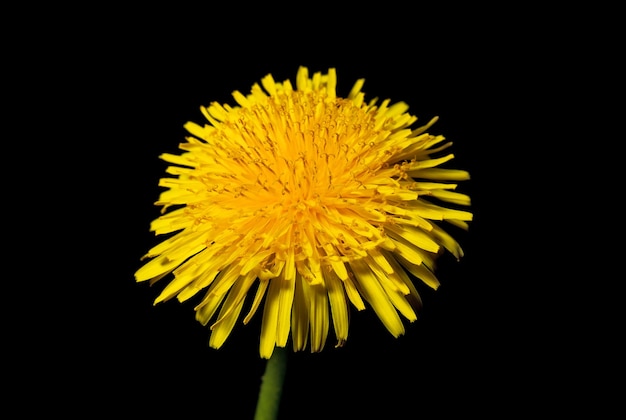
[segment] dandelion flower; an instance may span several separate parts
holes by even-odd
[[[168,276],[171,280],[153,303],[163,302],[175,297],[182,303],[202,292],[195,309],[196,320],[211,327],[209,346],[220,349],[241,316],[245,325],[262,306],[259,356],[269,359],[276,346],[285,347],[290,339],[294,350],[322,351],[332,324],[338,347],[348,339],[350,307],[363,310],[370,306],[394,338],[405,334],[405,322],[415,322],[422,303],[412,279],[418,279],[435,289],[440,285],[434,273],[436,258],[447,250],[458,259],[464,254],[460,246],[441,226],[444,221],[466,230],[473,215],[462,208],[471,204],[469,196],[455,191],[457,181],[470,179],[467,171],[440,167],[455,156],[443,151],[452,145],[441,136],[426,133],[437,118],[420,127],[411,128],[418,118],[410,114],[406,103],[364,99],[363,78],[356,81],[346,98],[336,95],[336,69],[310,76],[307,67],[299,67],[295,83],[275,81],[270,73],[252,86],[250,94],[232,93],[237,105],[213,103],[201,109],[207,124],[186,123],[185,128],[191,135],[180,146],[181,154],[163,154],[159,157],[170,164],[158,185],[165,188],[155,205],[162,206],[162,214],[150,224],[151,231],[168,237],[143,256],[151,259],[135,273],[136,280],[154,282]]]

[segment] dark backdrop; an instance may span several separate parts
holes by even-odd
[[[492,409],[489,394],[507,398],[508,375],[520,375],[520,367],[506,355],[516,344],[514,326],[504,326],[503,313],[512,313],[507,274],[496,274],[498,262],[494,261],[490,214],[497,211],[489,205],[488,189],[496,177],[490,164],[500,136],[494,133],[490,113],[498,104],[483,91],[486,75],[472,76],[467,69],[473,65],[493,73],[487,57],[461,58],[459,49],[434,50],[416,36],[412,52],[378,45],[372,40],[360,45],[356,39],[342,45],[318,44],[310,51],[286,44],[265,50],[260,39],[253,45],[231,45],[235,52],[210,45],[151,47],[146,51],[139,50],[119,70],[129,90],[119,90],[120,108],[112,109],[108,120],[127,120],[120,131],[110,133],[116,156],[111,161],[111,194],[122,194],[122,200],[110,209],[115,218],[115,257],[108,260],[117,269],[102,279],[102,292],[112,295],[99,317],[105,330],[95,346],[104,346],[120,365],[105,364],[97,372],[119,384],[110,389],[112,401],[124,400],[133,410],[159,413],[164,405],[185,411],[204,406],[210,419],[211,410],[232,414],[232,418],[251,418],[265,362],[258,357],[259,315],[248,327],[239,323],[222,350],[208,349],[208,331],[194,320],[193,303],[182,305],[174,301],[152,307],[152,301],[165,284],[135,284],[132,274],[141,265],[139,258],[157,241],[148,230],[149,223],[159,212],[152,204],[160,192],[156,185],[166,166],[156,157],[163,152],[177,152],[177,146],[186,134],[182,125],[188,121],[202,122],[199,106],[214,100],[232,103],[231,90],[247,92],[252,84],[271,71],[276,80],[294,79],[299,64],[308,66],[311,72],[337,67],[339,92],[346,95],[356,78],[366,77],[366,97],[406,101],[423,124],[437,114],[441,120],[429,131],[443,134],[455,143],[452,149],[458,158],[449,165],[471,171],[472,180],[461,185],[459,190],[473,195],[475,219],[468,234],[451,228],[466,250],[466,257],[458,263],[451,258],[441,259],[438,274],[443,286],[435,293],[420,285],[425,307],[419,321],[407,327],[407,335],[397,340],[390,336],[371,310],[352,314],[350,338],[343,349],[334,349],[332,332],[323,354],[290,353],[281,418],[351,418],[368,416],[372,411],[385,410],[385,419],[405,415],[418,417],[421,410],[433,409],[443,413],[461,404],[476,413]]]
[[[147,229],[160,210],[152,204],[161,190],[156,186],[166,167],[157,157],[164,152],[177,153],[187,121],[203,122],[199,107],[214,101],[233,103],[230,93],[236,89],[245,93],[268,72],[277,80],[294,79],[299,65],[306,65],[311,72],[337,68],[339,93],[346,95],[357,78],[365,78],[365,97],[405,101],[424,124],[436,114],[440,119],[429,131],[454,141],[452,167],[469,170],[473,178],[458,188],[472,196],[475,219],[466,233],[451,229],[467,253],[459,263],[448,256],[440,260],[438,275],[443,286],[435,292],[419,285],[425,309],[399,340],[391,337],[370,310],[352,314],[349,340],[343,348],[334,350],[332,332],[323,354],[290,353],[280,418],[370,418],[375,411],[385,418],[442,418],[460,411],[466,416],[509,418],[513,414],[533,413],[537,406],[554,399],[551,391],[564,363],[548,340],[566,333],[555,327],[559,320],[541,318],[544,297],[538,291],[536,251],[523,245],[523,236],[546,239],[544,233],[516,223],[528,203],[519,185],[521,156],[540,156],[527,142],[528,100],[534,85],[524,77],[530,73],[545,83],[554,78],[549,70],[540,71],[525,57],[531,47],[524,38],[507,31],[508,20],[483,19],[456,27],[447,13],[431,15],[385,8],[382,15],[338,17],[327,11],[306,22],[293,15],[241,19],[237,13],[189,11],[188,17],[120,12],[95,23],[89,18],[58,29],[54,38],[41,37],[42,50],[57,53],[47,67],[57,72],[40,70],[33,78],[42,88],[30,97],[40,112],[53,107],[56,137],[46,139],[43,150],[65,158],[55,160],[49,203],[57,208],[55,219],[47,221],[54,234],[40,237],[55,256],[45,268],[59,280],[44,280],[42,302],[31,312],[37,370],[18,386],[56,394],[47,407],[66,413],[147,416],[160,414],[183,418],[251,418],[265,362],[258,357],[259,315],[246,327],[240,323],[221,350],[208,348],[208,331],[194,320],[193,302],[151,304],[165,284],[136,284],[133,275],[143,254],[160,240]],[[464,17],[462,11],[450,11],[458,20]],[[43,320],[44,334],[37,332]]]

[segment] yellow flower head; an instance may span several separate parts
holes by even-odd
[[[215,104],[200,109],[208,121],[203,126],[190,122],[184,126],[191,134],[181,146],[182,155],[164,154],[160,158],[172,164],[159,184],[166,189],[155,204],[163,207],[162,215],[150,224],[156,235],[171,234],[143,257],[152,259],[135,273],[136,280],[154,282],[173,273],[173,278],[156,299],[155,304],[176,296],[182,303],[203,290],[204,296],[195,308],[197,321],[211,327],[210,347],[221,348],[245,308],[244,324],[263,306],[260,346],[260,357],[269,358],[276,346],[285,347],[290,337],[295,351],[303,350],[309,343],[311,352],[323,350],[331,322],[339,346],[349,337],[349,302],[360,311],[369,305],[395,338],[405,333],[402,317],[415,322],[421,301],[410,275],[437,289],[439,282],[433,273],[435,259],[445,249],[458,258],[464,255],[458,243],[438,225],[443,220],[465,229],[472,216],[470,212],[441,206],[444,201],[457,207],[471,204],[468,196],[455,191],[457,181],[469,179],[467,171],[437,167],[454,157],[441,152],[452,144],[425,132],[437,118],[422,127],[410,128],[417,118],[407,113],[408,107],[404,102],[390,104],[390,100],[365,102],[361,89],[364,79],[357,80],[347,97],[336,97],[336,72],[331,67],[327,74],[315,73],[310,77],[307,68],[299,67],[295,86],[288,80],[278,83],[268,74],[245,95],[237,91],[232,94],[238,106]]]

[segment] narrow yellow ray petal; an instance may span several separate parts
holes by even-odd
[[[400,259],[396,260],[393,256],[389,256],[389,260],[390,264],[394,267],[394,274],[397,274],[401,281],[403,281],[410,293],[404,295],[404,297],[413,310],[416,315],[422,308],[422,303],[421,298],[413,282],[409,277],[405,271],[407,261]],[[422,267],[427,268],[423,266],[419,266]]]
[[[342,280],[346,280],[348,277],[348,273],[344,262],[337,260],[331,259],[330,262],[331,265],[333,270],[338,277]]]
[[[244,301],[247,294],[250,288],[256,279],[253,273],[249,273],[244,276],[238,276],[230,290],[227,293],[227,300],[224,304],[216,321],[211,327],[212,329],[222,322],[223,317],[229,316],[230,311],[229,307],[233,307],[243,301]]]
[[[358,79],[354,84],[349,93],[347,97],[350,99],[355,99],[358,97],[365,82],[365,79],[361,78],[363,79]],[[360,102],[359,100],[356,105],[360,105],[361,100]]]
[[[325,344],[328,332],[329,324],[328,292],[325,287],[319,284],[310,285],[309,291],[310,301],[309,312],[310,310],[310,342],[311,352],[318,352],[322,350]]]
[[[445,248],[455,256],[457,260],[464,256],[464,251],[456,240],[440,227],[435,226],[432,233],[442,244],[444,248]]]
[[[417,316],[415,312],[412,307],[407,300],[404,294],[397,290],[387,287],[386,283],[381,282],[381,284],[394,307],[406,318],[411,322],[417,321]]]
[[[254,83],[251,89],[250,93],[247,97],[248,101],[252,104],[265,104],[268,97],[261,87],[258,83]]]
[[[180,260],[171,260],[165,255],[161,255],[151,260],[136,271],[135,278],[137,282],[148,280],[163,274],[168,273],[178,266],[182,261]]]
[[[261,265],[261,263],[275,252],[271,249],[266,249],[266,250],[254,253],[250,258],[246,260],[242,260],[243,265],[240,270],[240,274],[244,275]]]
[[[373,249],[368,251],[369,256],[374,260],[374,262],[388,274],[395,272],[393,268],[386,257],[377,249]]]
[[[176,246],[177,243],[183,242],[188,239],[183,235],[177,234],[163,241],[157,245],[151,248],[148,252],[142,259],[155,257],[155,256],[167,253],[168,250]]]
[[[277,327],[276,344],[280,347],[285,347],[289,336],[291,325],[292,306],[294,298],[296,278],[295,274],[293,278],[279,277],[276,281],[278,280],[280,284],[279,297],[278,296],[279,306],[277,316]]]
[[[296,77],[296,88],[299,90],[307,90],[309,81],[308,68],[304,67],[305,66],[300,66],[298,69]]]
[[[356,286],[353,280],[351,275],[349,277],[343,280],[345,290],[350,302],[354,305],[357,310],[361,311],[365,309],[364,303]],[[351,269],[350,274],[354,274]]]
[[[453,142],[448,142],[441,144],[437,147],[432,147],[446,140],[444,136],[432,136],[427,134],[423,134],[417,138],[408,138],[406,147],[401,154],[397,155],[395,159],[402,160],[420,161],[427,160],[431,156],[440,152],[452,146]]]
[[[390,106],[385,114],[385,117],[392,117],[401,116],[403,113],[406,117],[411,117],[407,114],[404,114],[409,108],[408,104],[402,101],[399,101]]]
[[[209,286],[219,273],[219,271],[206,271],[189,284],[183,289],[178,293],[177,298],[180,302],[184,302],[197,294],[201,290]]]
[[[405,297],[414,310],[417,314],[422,308],[422,301],[418,291],[417,290],[413,282],[409,281],[408,280],[407,284],[410,290],[410,294]]]
[[[223,305],[222,311],[226,310],[228,313],[224,315],[220,313],[219,317],[220,321],[211,327],[211,333],[209,339],[209,346],[215,349],[219,349],[224,343],[230,334],[238,318],[243,306],[243,301],[233,303],[229,302],[230,293]]]
[[[431,270],[423,264],[418,265],[414,264],[407,260],[400,257],[398,258],[403,267],[413,275],[435,290],[439,288],[440,282]]]
[[[424,200],[419,200],[413,208],[414,212],[423,217],[428,219],[435,220],[456,219],[464,221],[470,221],[474,218],[471,212],[447,208],[435,205],[435,204],[425,202]]]
[[[261,331],[259,351],[262,358],[269,359],[272,354],[276,344],[278,321],[278,316],[280,296],[281,278],[276,278],[269,281],[269,288],[266,294],[265,299]]]
[[[430,119],[428,123],[424,125],[413,130],[412,135],[415,136],[425,132],[427,130],[434,124],[438,121],[439,118],[440,117],[436,116]]]
[[[251,105],[248,99],[247,99],[245,95],[238,91],[235,91],[231,93],[236,102],[243,107],[248,107]]]
[[[395,253],[400,256],[415,264],[419,265],[423,262],[422,253],[419,249],[412,246],[406,244],[401,241],[394,240],[395,248]]]
[[[212,331],[210,336],[209,345],[214,348],[220,348],[223,344],[230,334],[241,312],[247,292],[255,279],[255,275],[240,276],[228,294],[218,316],[218,320],[210,327]]]
[[[261,80],[262,85],[265,90],[266,90],[268,94],[272,95],[276,95],[277,91],[275,82],[272,75],[270,74],[269,74],[264,77]]]
[[[372,271],[376,277],[380,281],[381,285],[385,286],[385,290],[393,290],[401,292],[403,294],[408,294],[409,290],[402,280],[394,273],[387,273],[376,263],[374,259],[370,257],[367,257],[362,260]]]
[[[196,163],[188,158],[192,157],[187,154],[180,155],[176,155],[168,153],[164,153],[159,156],[159,158],[169,163],[172,163],[178,165],[191,167],[195,167]]]
[[[209,291],[213,294],[222,295],[226,294],[233,285],[239,276],[239,271],[235,265],[230,265],[220,272],[213,282]]]
[[[329,300],[334,330],[337,340],[337,346],[341,347],[348,337],[349,321],[348,307],[342,281],[333,270],[327,270],[325,273],[325,281],[328,291]]]
[[[386,211],[392,214],[398,215],[401,217],[388,218],[392,221],[399,224],[408,225],[420,228],[429,232],[432,228],[432,224],[425,219],[409,209],[403,209],[396,206],[387,205],[384,208]]]
[[[176,248],[171,249],[167,254],[168,258],[179,260],[185,260],[190,257],[205,249],[206,245],[202,239],[201,235],[195,235],[189,234],[186,241],[178,243]]]
[[[442,157],[438,158],[423,160],[418,160],[410,164],[407,172],[409,175],[415,171],[431,168],[438,166],[453,159],[455,155],[449,154]]]
[[[309,286],[307,282],[298,274],[296,278],[294,296],[294,300],[292,310],[292,338],[294,351],[302,351],[306,346],[308,341],[309,325],[309,294],[308,290]]]
[[[269,284],[269,280],[260,280],[257,291],[254,298],[250,309],[248,313],[245,317],[243,323],[248,324],[258,309],[263,298],[267,290]]]
[[[212,102],[209,107],[204,107],[206,112],[205,116],[213,126],[219,126],[218,121],[223,121],[228,119],[229,112],[226,105],[223,105],[216,102]],[[211,119],[211,117],[215,118],[217,121]]]
[[[154,303],[155,305],[163,301],[166,301],[177,295],[179,292],[185,288],[198,277],[190,274],[184,274],[180,275],[174,276],[174,278],[162,291],[155,300]]]
[[[414,178],[421,179],[425,179],[445,181],[456,181],[469,180],[470,178],[469,172],[462,170],[455,169],[437,168],[428,168],[424,169],[419,169],[412,171],[407,172],[408,175]]]
[[[226,295],[214,295],[207,293],[204,298],[200,303],[195,309],[195,317],[198,322],[205,326],[209,323],[225,296]]]
[[[217,277],[207,291],[203,300],[194,308],[196,312],[196,317],[203,325],[207,324],[217,308],[227,294],[230,287],[236,280],[238,276],[235,270],[234,271],[231,266],[230,268],[219,273]],[[228,287],[224,287],[224,283],[228,284]]]
[[[403,190],[395,187],[385,186],[380,186],[377,190],[383,195],[387,198],[392,199],[397,199],[405,201],[415,200],[418,196],[417,192],[408,190]]]
[[[398,337],[404,334],[405,330],[401,320],[395,308],[377,278],[367,265],[361,260],[351,261],[350,265],[362,292],[363,296],[372,307],[382,322],[388,330],[394,337]]]
[[[205,128],[196,123],[192,122],[187,122],[184,126],[185,130],[187,130],[192,135],[202,139],[205,139]]]
[[[336,95],[336,88],[337,82],[336,69],[334,68],[329,68],[327,78],[327,90],[328,98],[333,99],[335,99]]]
[[[406,245],[413,247],[418,247],[426,251],[435,253],[439,251],[440,247],[438,243],[433,240],[430,234],[425,232],[420,229],[409,226],[403,226],[390,224],[386,226],[387,231],[396,239],[399,240],[400,238],[404,240]]]
[[[295,256],[293,248],[287,250],[285,263],[283,273],[284,277],[291,279],[295,278],[296,271]]]
[[[162,217],[157,219],[156,219],[151,223],[150,230],[154,232],[158,235],[162,235],[182,230],[187,228],[191,226],[193,222],[189,219],[185,217]],[[181,234],[180,236],[186,236]],[[185,234],[188,232],[184,232]]]
[[[318,258],[311,258],[307,261],[309,262],[310,269],[312,276],[309,280],[313,286],[318,284],[325,287],[324,278],[324,274],[323,276],[321,264]]]
[[[469,229],[469,225],[467,222],[459,220],[453,219],[446,219],[446,222],[451,224],[464,230],[468,230]]]
[[[444,190],[431,190],[430,195],[443,201],[448,202],[459,205],[469,206],[471,204],[471,200],[468,195],[456,192]]]
[[[322,77],[321,72],[315,72],[312,77],[310,86],[306,86],[308,87],[308,89],[320,90],[321,86]]]
[[[448,189],[453,190],[457,188],[458,184],[451,184],[453,183],[447,184],[446,183],[432,182],[416,181],[411,183],[412,189],[419,190],[433,190]]]

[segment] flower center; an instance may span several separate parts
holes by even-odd
[[[258,98],[258,102],[239,108],[228,109],[207,142],[205,163],[197,168],[207,196],[193,211],[198,223],[206,224],[209,218],[213,228],[209,236],[215,245],[215,230],[224,240],[236,240],[253,254],[266,256],[266,262],[284,261],[293,258],[297,266],[298,261],[313,261],[318,265],[324,261],[347,261],[366,256],[366,251],[379,245],[384,239],[382,224],[386,218],[381,208],[385,203],[384,196],[377,191],[382,183],[376,181],[377,172],[394,152],[384,142],[390,131],[382,129],[370,112],[348,99],[330,98],[323,92],[290,91]],[[233,233],[227,239],[220,231]]]

